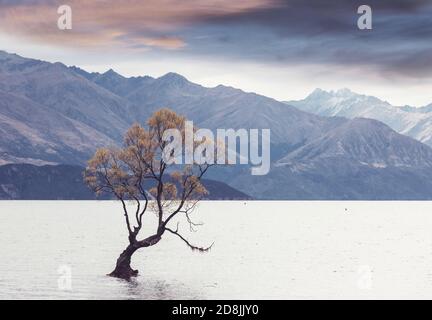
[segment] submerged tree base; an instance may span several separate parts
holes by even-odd
[[[109,276],[122,279],[129,280],[131,279],[129,278],[136,277],[138,274],[138,270],[133,270],[131,267],[131,258],[133,254],[140,247],[136,245],[136,242],[133,242],[122,252],[117,260],[115,269],[109,274],[107,275]]]
[[[119,269],[117,268],[112,272],[109,274],[108,275],[108,276],[126,280],[130,280],[133,277],[137,277],[139,272],[137,271],[139,270],[133,270],[133,269],[129,267],[127,268],[123,268]]]

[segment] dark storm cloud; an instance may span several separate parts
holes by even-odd
[[[289,1],[280,1],[277,7],[242,13],[235,16],[210,18],[203,25],[200,33],[207,33],[209,37],[193,41],[194,37],[190,37],[191,46],[188,50],[203,53],[230,55],[240,59],[250,59],[280,63],[318,63],[338,66],[351,65],[366,66],[388,75],[400,75],[412,77],[428,77],[432,75],[432,1],[420,0],[409,1],[405,0],[380,1],[374,0],[353,1],[317,0],[291,0]],[[373,11],[373,31],[358,30],[357,25],[358,16],[357,8],[364,4],[371,6]],[[197,32],[191,31],[190,35],[198,36]]]

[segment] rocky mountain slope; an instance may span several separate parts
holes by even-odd
[[[357,118],[335,128],[319,138],[296,149],[274,163],[269,174],[263,179],[245,174],[240,175],[235,179],[227,180],[233,187],[249,186],[248,193],[254,196],[264,199],[319,200],[427,200],[432,199],[432,148],[413,139],[399,134],[387,126],[375,120]]]

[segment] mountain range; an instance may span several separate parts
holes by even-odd
[[[329,199],[376,200],[432,199],[432,150],[427,144],[429,140],[408,137],[408,132],[394,128],[392,124],[365,114],[354,115],[354,110],[388,108],[389,119],[393,119],[391,110],[396,109],[396,113],[411,114],[413,120],[421,113],[427,116],[429,112],[390,107],[373,97],[352,98],[354,94],[346,90],[330,93],[319,90],[302,101],[282,102],[260,95],[221,85],[213,88],[207,88],[189,81],[179,74],[170,73],[158,78],[145,76],[127,78],[111,70],[104,73],[91,73],[77,67],[25,58],[0,51],[0,132],[3,137],[0,142],[0,164],[67,165],[83,166],[97,147],[121,143],[123,134],[133,122],[143,123],[156,110],[167,107],[185,116],[202,128],[271,129],[272,163],[270,173],[265,176],[251,176],[249,166],[221,167],[210,172],[209,178],[221,181],[257,199]],[[353,110],[351,115],[343,112],[344,107]],[[427,125],[420,131],[426,136]],[[411,123],[408,116],[402,123]]]
[[[304,99],[299,101],[290,101],[286,104],[294,106],[301,110],[315,114],[329,117],[338,116],[352,119],[358,117],[368,118],[378,120],[386,124],[399,133],[409,136],[426,144],[432,146],[432,104],[424,107],[417,108],[408,106],[398,107],[372,96],[363,95],[355,93],[347,89],[343,89],[336,91],[326,91],[317,89]]]

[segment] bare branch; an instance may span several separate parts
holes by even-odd
[[[195,230],[194,227],[202,226],[204,224],[202,223],[195,223],[191,220],[190,215],[190,213],[189,212],[185,212],[185,215],[191,232],[196,232],[196,228]]]
[[[195,246],[193,245],[181,235],[178,232],[165,227],[165,230],[175,235],[185,242],[192,251],[206,252],[210,251],[214,244],[213,242],[212,245],[206,248],[200,247]]]
[[[134,234],[131,228],[131,226],[127,209],[126,204],[124,200],[125,199],[119,198],[122,204],[123,210],[124,210],[124,214],[126,223],[129,234],[129,236],[132,236]]]

